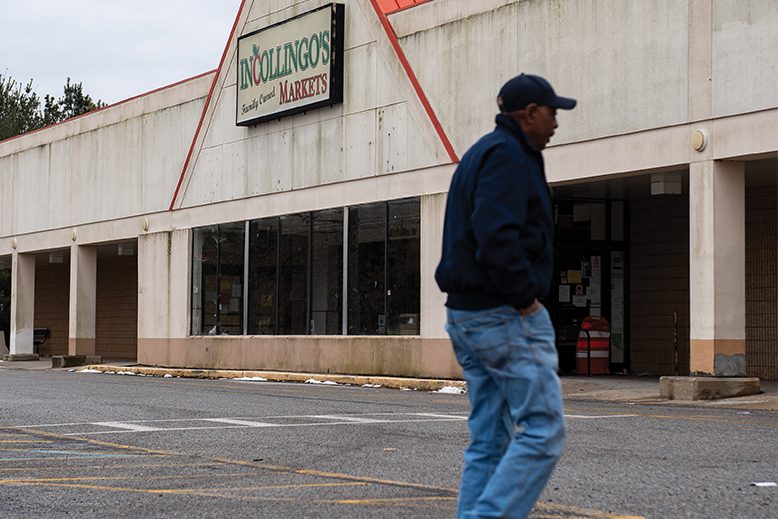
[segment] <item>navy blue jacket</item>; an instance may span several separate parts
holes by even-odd
[[[454,174],[448,195],[444,228],[442,258],[434,276],[441,290],[448,293],[447,306],[454,309],[469,310],[485,309],[507,304],[521,309],[531,305],[535,298],[547,295],[551,284],[553,264],[553,223],[551,198],[544,171],[543,159],[539,150],[529,142],[517,123],[504,114],[498,114],[494,131],[484,136],[467,151]]]

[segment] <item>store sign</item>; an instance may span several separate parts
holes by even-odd
[[[237,72],[237,101],[236,124],[246,126],[319,107],[343,102],[343,43],[344,5],[333,3],[241,37],[238,41]]]

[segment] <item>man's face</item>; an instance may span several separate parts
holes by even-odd
[[[556,119],[556,108],[543,105],[529,104],[525,110],[524,121],[522,128],[526,134],[536,147],[541,150],[545,148],[558,126]]]

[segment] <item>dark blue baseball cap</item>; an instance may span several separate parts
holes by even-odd
[[[575,99],[557,96],[549,82],[540,76],[522,73],[505,83],[500,90],[497,100],[501,112],[511,112],[525,108],[528,104],[533,103],[540,105],[545,105],[553,108],[569,110],[574,108],[577,103]]]

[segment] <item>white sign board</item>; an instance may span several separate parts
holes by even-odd
[[[343,92],[343,43],[344,5],[333,3],[243,36],[238,41],[237,66],[237,92],[236,125],[249,125],[295,113],[342,102]]]

